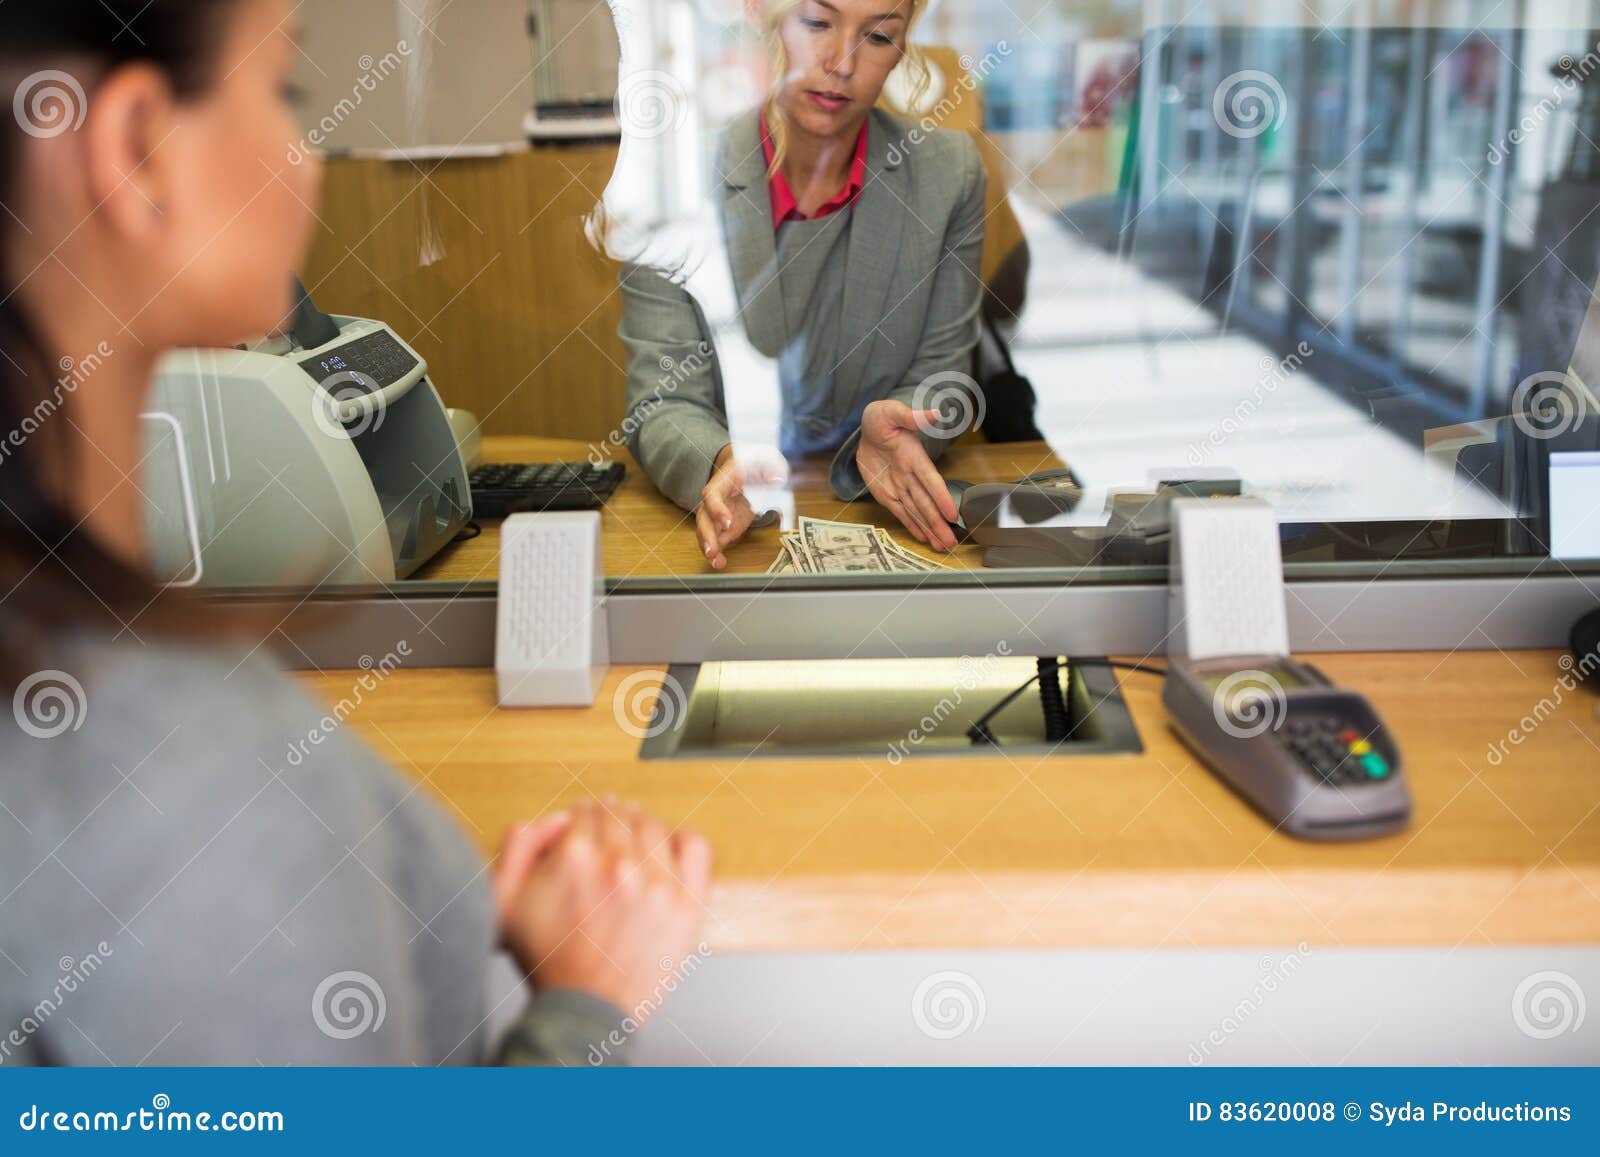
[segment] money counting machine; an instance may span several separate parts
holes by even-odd
[[[444,407],[421,358],[383,322],[322,314],[301,291],[291,332],[238,349],[178,351],[161,363],[146,419],[145,496],[153,564],[159,576],[176,585],[206,586],[388,582],[407,577],[455,537],[471,517],[469,480]]]

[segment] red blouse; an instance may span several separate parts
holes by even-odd
[[[847,185],[838,195],[821,206],[809,218],[800,210],[796,197],[781,171],[773,173],[769,181],[769,192],[775,229],[785,222],[821,219],[852,205],[859,197],[865,184],[867,157],[867,123],[864,121],[859,135],[855,155]],[[762,112],[760,126],[763,149],[767,167],[771,168],[775,150],[768,131],[766,117]]]

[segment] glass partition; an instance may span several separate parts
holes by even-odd
[[[361,0],[302,13],[311,104],[286,164],[325,154],[326,188],[300,323],[248,350],[186,352],[169,365],[151,424],[153,524],[172,580],[217,586],[462,584],[495,580],[500,522],[469,480],[476,464],[569,463],[523,504],[597,505],[611,580],[685,586],[1161,581],[1174,497],[1259,496],[1278,511],[1286,564],[1306,574],[1520,573],[1546,566],[1600,572],[1600,297],[1600,0],[1240,0],[827,0],[495,0],[464,19],[450,7]],[[507,102],[527,118],[508,142]]]

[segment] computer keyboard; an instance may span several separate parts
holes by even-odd
[[[624,478],[625,468],[620,462],[597,466],[587,462],[570,463],[496,464],[482,465],[471,472],[470,483],[475,518],[504,518],[514,513],[600,509]]]

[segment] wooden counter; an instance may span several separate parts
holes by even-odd
[[[1298,944],[1469,946],[1600,942],[1600,729],[1591,695],[1567,692],[1540,723],[1532,717],[1541,701],[1554,702],[1562,673],[1555,653],[1485,653],[1314,657],[1331,678],[1369,694],[1406,752],[1417,813],[1409,832],[1382,840],[1348,845],[1307,845],[1277,834],[1192,760],[1166,728],[1156,680],[1124,675],[1128,699],[1146,747],[1144,755],[1111,757],[872,759],[641,762],[618,695],[659,685],[659,669],[614,668],[591,710],[498,711],[489,671],[399,671],[363,699],[351,722],[406,775],[424,782],[490,855],[509,822],[554,811],[585,794],[615,792],[711,837],[720,859],[707,937],[722,950],[930,946],[1175,948]],[[331,703],[350,696],[359,671],[304,676],[308,689]],[[1505,745],[1508,732],[1531,723],[1521,746]],[[1495,767],[1488,752],[1498,742],[1510,753]]]
[[[608,577],[697,576],[716,574],[760,574],[766,572],[781,551],[778,528],[754,531],[728,551],[728,569],[714,573],[698,548],[692,517],[663,497],[624,448],[607,446],[610,459],[626,465],[626,479],[602,510],[603,556]],[[891,532],[902,547],[956,569],[982,567],[982,548],[962,545],[951,557],[942,556],[916,542],[889,511],[871,500],[845,504],[833,496],[826,481],[831,457],[805,459],[791,474],[797,513],[825,519],[878,525]],[[945,477],[972,482],[1008,481],[1063,465],[1048,445],[1040,442],[993,445],[972,436],[953,445],[939,464]],[[452,545],[412,577],[420,581],[494,581],[498,578],[499,522],[485,519],[480,537]],[[485,439],[484,462],[588,461],[597,448],[580,442],[541,438],[492,437]]]

